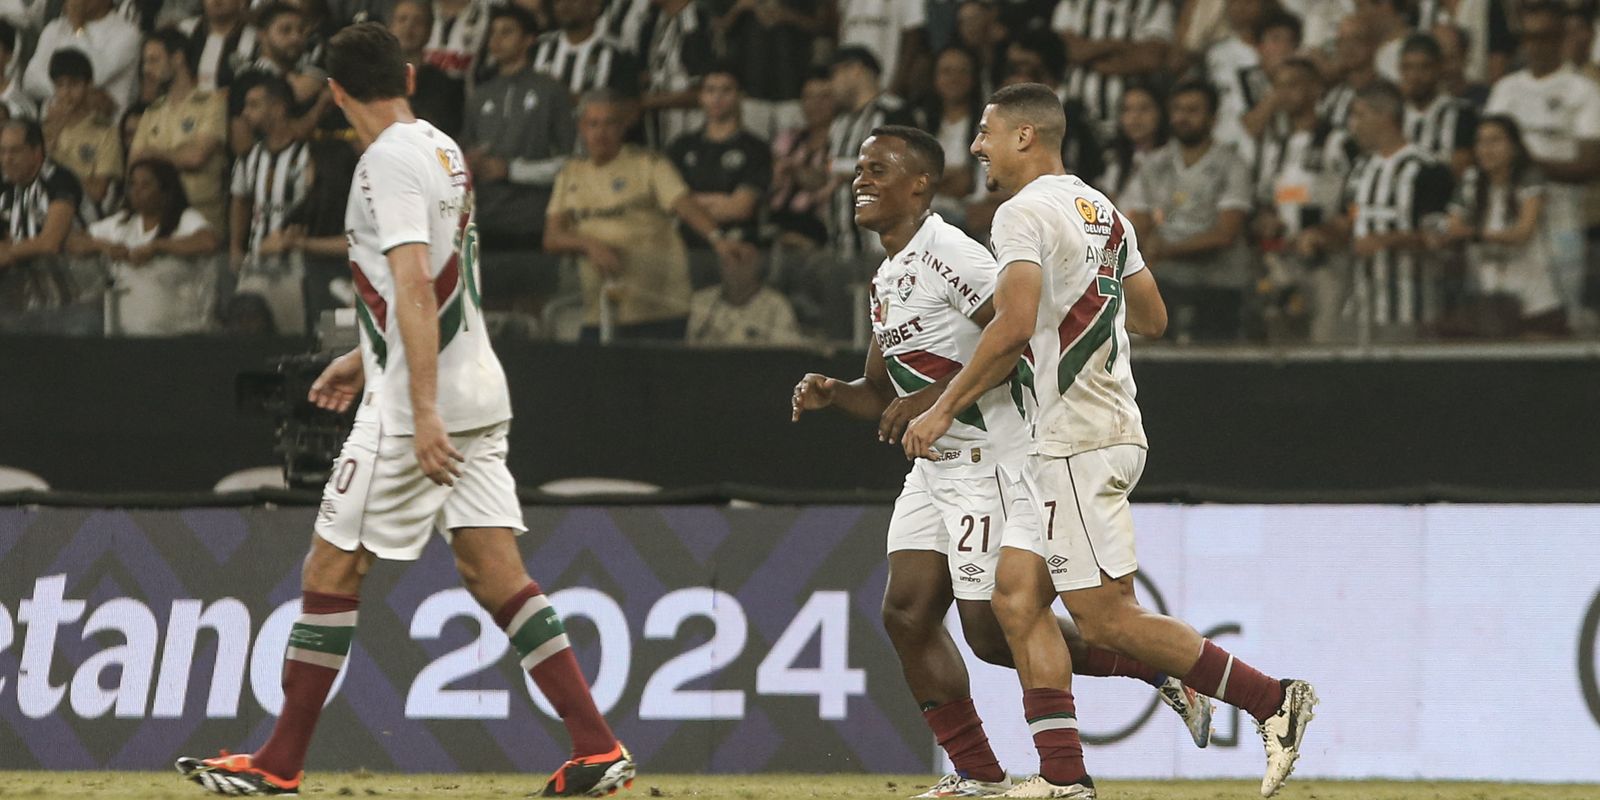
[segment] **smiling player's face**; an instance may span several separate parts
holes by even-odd
[[[898,221],[920,213],[919,188],[925,188],[924,176],[912,169],[912,160],[904,141],[893,136],[869,137],[860,148],[852,189],[855,206],[855,221],[860,227],[877,232],[887,229]]]

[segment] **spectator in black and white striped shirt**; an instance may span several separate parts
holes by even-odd
[[[1442,51],[1436,39],[1426,34],[1413,34],[1402,47],[1400,62],[1401,79],[1399,86],[1407,101],[1405,111],[1405,131],[1407,139],[1432,158],[1450,166],[1455,175],[1459,175],[1473,162],[1471,149],[1477,121],[1476,113],[1467,102],[1442,91]]]
[[[288,228],[292,212],[306,197],[311,183],[309,146],[294,126],[290,113],[293,96],[288,84],[280,78],[264,78],[253,83],[246,92],[242,117],[260,140],[233,166],[229,259],[240,274],[238,294],[259,294],[271,309],[276,331],[292,334],[304,330],[303,264]]]
[[[1055,10],[1051,26],[1066,42],[1067,56],[1072,67],[1067,76],[1067,94],[1084,104],[1097,126],[1097,134],[1104,141],[1114,136],[1120,97],[1125,81],[1159,72],[1163,69],[1174,32],[1174,8],[1170,0],[1062,0]]]
[[[836,52],[831,63],[831,82],[835,99],[841,110],[831,125],[829,137],[833,182],[829,220],[830,238],[837,254],[848,260],[877,250],[877,236],[862,236],[854,222],[854,200],[851,183],[860,146],[874,128],[888,124],[910,124],[914,121],[911,112],[900,99],[881,88],[882,72],[878,59],[866,47],[846,46]]]
[[[566,86],[574,98],[591,90],[606,89],[626,97],[637,97],[640,87],[638,62],[617,42],[608,37],[599,25],[602,10],[600,0],[554,0],[554,16],[559,29],[542,35],[534,46],[533,64],[535,69],[553,77]]]
[[[0,125],[0,171],[6,182],[0,197],[0,306],[0,328],[19,321],[3,319],[12,312],[56,308],[99,297],[98,291],[73,278],[60,258],[69,234],[76,222],[83,191],[73,174],[46,159],[42,129],[31,120],[12,120]]]
[[[257,29],[246,21],[246,0],[204,0],[202,16],[189,19],[179,24],[178,29],[192,42],[194,64],[198,85],[203,90],[225,89],[230,85],[235,75],[253,62],[257,56],[258,34]]]

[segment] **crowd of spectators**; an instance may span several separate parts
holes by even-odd
[[[166,335],[208,332],[306,334],[323,311],[349,305],[354,291],[344,263],[343,206],[359,145],[332,101],[321,65],[323,42],[343,25],[371,20],[388,26],[415,64],[415,112],[462,142],[474,179],[485,300],[496,321],[551,338],[761,346],[865,339],[864,287],[882,256],[875,237],[854,227],[850,186],[858,145],[879,124],[917,124],[940,139],[947,161],[933,209],[982,241],[999,202],[968,150],[986,95],[1009,82],[1041,82],[1058,90],[1070,124],[1062,154],[1069,169],[1109,194],[1130,218],[1172,310],[1172,337],[1181,342],[1555,338],[1600,331],[1600,47],[1592,1],[1494,0],[276,0],[0,0],[0,331]]]

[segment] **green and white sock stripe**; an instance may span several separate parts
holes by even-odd
[[[1078,724],[1073,712],[1061,712],[1028,719],[1029,728],[1032,735],[1037,735],[1052,730],[1078,730]]]
[[[357,610],[328,614],[301,614],[290,631],[285,658],[335,670],[342,668],[349,653],[357,620]]]
[[[570,646],[561,619],[544,595],[540,594],[528,599],[506,628],[506,633],[520,656],[522,669],[528,670]]]

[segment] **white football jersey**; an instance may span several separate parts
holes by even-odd
[[[1103,194],[1072,175],[1047,175],[1035,179],[998,209],[990,232],[1000,269],[1016,261],[1030,261],[1042,266],[1042,285],[1036,327],[1018,372],[1032,390],[1033,453],[1054,457],[1066,457],[1118,444],[1146,445],[1131,366],[1122,289],[1122,279],[1145,268],[1132,225]]]
[[[970,318],[992,295],[998,271],[994,258],[984,247],[934,213],[929,215],[900,254],[883,260],[872,281],[870,294],[873,331],[898,396],[906,396],[955,372],[969,360],[976,348],[982,329]],[[948,432],[933,444],[940,452],[977,451],[975,458],[948,462],[987,465],[982,453],[992,451],[995,461],[1019,459],[1025,450],[1028,435],[1019,399],[1013,399],[1010,383],[988,390],[976,403],[959,414]]]
[[[421,243],[429,246],[431,275],[439,312],[439,353],[437,365],[437,407],[447,432],[463,432],[488,426],[511,418],[509,395],[503,370],[488,341],[481,310],[477,235],[473,217],[473,192],[464,157],[458,144],[424,120],[395,124],[384,130],[359,159],[347,207],[346,224],[351,270],[356,284],[367,397],[360,413],[380,413],[384,432],[403,435],[414,432],[407,360],[395,312],[395,285],[385,253],[402,244]]]

